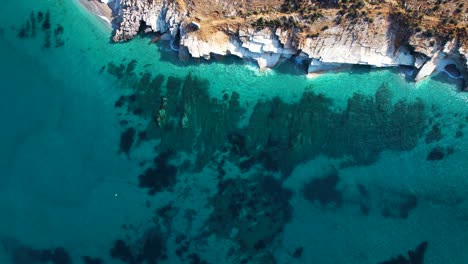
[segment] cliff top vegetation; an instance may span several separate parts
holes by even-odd
[[[462,46],[468,47],[467,26],[468,16],[467,12],[468,0],[457,1],[453,0],[429,0],[425,1],[415,0],[246,0],[234,1],[194,0],[177,0],[178,4],[188,11],[190,18],[195,20],[203,26],[200,34],[222,30],[231,29],[235,26],[249,25],[260,29],[268,27],[273,29],[278,28],[294,31],[298,37],[317,37],[324,31],[337,25],[347,26],[356,24],[375,23],[380,19],[390,19],[403,31],[401,35],[402,42],[407,41],[408,36],[425,39],[431,39],[431,45],[442,44],[449,39],[458,36]],[[378,24],[373,26],[374,30],[379,30]]]

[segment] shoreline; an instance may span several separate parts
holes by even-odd
[[[117,17],[113,16],[114,11],[110,5],[116,5],[113,1],[106,3],[101,2],[98,0],[78,0],[79,2],[87,11],[96,16],[104,23],[106,27],[110,29],[114,29],[114,24],[111,22]],[[372,67],[372,65],[366,64],[355,64],[337,63],[337,65],[329,69],[329,65],[325,64],[321,65],[316,65],[316,70],[307,72],[305,74],[308,79],[311,79],[321,75],[321,74],[329,72],[338,71],[351,67],[354,65],[367,65]],[[462,74],[459,76],[454,76],[444,68],[448,64],[457,64],[451,59],[445,58],[441,60],[443,62],[442,65],[434,65],[431,73],[427,75],[420,79],[423,79],[430,76],[434,76],[441,73],[445,73],[450,79],[457,80],[464,79]],[[460,91],[468,91],[468,89],[463,84]],[[381,68],[394,68],[402,65],[396,66],[387,66]],[[171,41],[171,50],[178,52],[178,50],[174,49]],[[259,66],[259,72],[263,68]],[[192,59],[194,57],[191,55]]]
[[[79,0],[78,2],[89,12],[94,15],[100,18],[100,19],[108,28],[112,29],[112,21],[114,18],[112,14],[113,12],[109,5],[105,3],[103,3],[97,0]]]

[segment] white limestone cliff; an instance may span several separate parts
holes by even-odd
[[[176,10],[175,5],[172,1],[160,0],[148,1],[136,0],[120,0],[120,4],[119,15],[120,21],[117,22],[119,27],[115,32],[113,40],[117,42],[130,40],[135,36],[143,22],[151,31],[164,33],[169,32],[174,38],[177,33],[181,22],[184,18],[184,14],[181,14]]]
[[[270,68],[274,67],[283,58],[289,58],[297,53],[297,50],[292,48],[285,48],[271,29],[267,29],[256,31],[250,28],[240,29],[236,34],[229,34],[223,31],[219,31],[207,37],[202,38],[196,34],[181,34],[181,45],[187,48],[192,57],[209,59],[211,54],[222,55],[233,55],[242,58],[255,60],[261,69]]]
[[[297,56],[308,60],[310,64],[307,72],[312,73],[355,64],[368,65],[378,67],[390,67],[402,65],[413,66],[420,70],[415,79],[420,80],[430,75],[437,69],[440,62],[450,58],[460,68],[466,78],[467,67],[466,52],[463,48],[457,46],[454,41],[447,44],[443,49],[431,46],[429,39],[419,40],[411,39],[410,45],[414,44],[415,53],[410,52],[406,45],[397,44],[398,37],[388,18],[378,17],[373,23],[361,22],[345,26],[337,25],[323,30],[314,36],[296,39],[293,32],[279,28],[275,30],[269,28],[259,29],[244,25],[230,26],[223,28],[211,28],[205,32],[205,28],[211,26],[210,22],[198,21],[187,12],[177,6],[177,0],[120,0],[120,20],[113,39],[117,42],[129,40],[135,36],[143,22],[149,31],[158,32],[162,34],[169,33],[173,40],[179,38],[180,45],[179,54],[181,58],[189,54],[192,58],[199,58],[210,59],[212,55],[233,55],[244,59],[256,61],[260,69],[271,68],[292,56]]]
[[[300,45],[300,49],[310,57],[315,60],[308,72],[313,72],[318,69],[318,62],[322,63],[324,67],[331,65],[342,64],[354,64],[371,65],[377,67],[388,67],[402,65],[415,66],[415,57],[403,46],[397,47],[395,44],[395,37],[390,28],[389,21],[381,18],[372,24],[366,23],[355,24],[351,27],[346,28],[338,26],[333,27],[320,33],[319,37],[308,38]]]

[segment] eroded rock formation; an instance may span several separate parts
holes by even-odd
[[[331,14],[335,10],[324,9],[325,14],[316,15],[313,21],[307,20],[297,13],[281,13],[279,7],[268,5],[269,1],[259,8],[256,2],[245,2],[220,3],[216,1],[202,0],[120,0],[119,16],[115,21],[118,27],[113,38],[116,42],[131,40],[141,29],[145,32],[157,32],[169,39],[179,41],[180,47],[175,47],[181,58],[188,57],[209,59],[213,55],[232,55],[242,58],[256,61],[261,69],[270,68],[293,56],[309,62],[308,72],[312,73],[355,64],[369,65],[377,67],[406,66],[413,66],[418,70],[415,79],[420,80],[428,76],[437,70],[442,70],[449,63],[455,64],[462,74],[467,80],[467,41],[463,29],[456,31],[461,33],[445,40],[438,39],[426,32],[409,34],[406,23],[401,23],[398,17],[392,16],[388,10],[391,6],[370,7],[365,10],[384,10],[373,13],[373,18],[355,19],[342,22],[342,16]],[[258,11],[244,13],[252,5],[256,6]],[[359,11],[364,15],[368,11]]]

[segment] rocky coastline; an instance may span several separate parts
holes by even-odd
[[[412,78],[418,82],[436,72],[445,71],[452,77],[468,80],[468,71],[466,27],[464,33],[442,41],[433,36],[421,34],[404,35],[406,25],[385,14],[376,15],[372,20],[355,20],[351,23],[336,23],[322,27],[318,33],[306,35],[293,27],[283,27],[275,25],[258,26],[248,22],[259,17],[257,21],[264,21],[264,15],[255,15],[249,20],[242,16],[235,3],[213,3],[218,9],[207,14],[198,10],[194,3],[211,2],[206,0],[188,2],[180,0],[114,0],[107,4],[113,6],[115,15],[112,19],[115,29],[113,39],[116,43],[130,40],[142,31],[146,33],[157,33],[164,39],[179,43],[175,49],[181,59],[189,57],[207,59],[217,55],[224,56],[230,55],[256,62],[260,69],[272,68],[290,58],[308,64],[307,74],[314,74],[353,65],[366,65],[377,67],[411,66],[415,69]],[[327,22],[326,18],[319,18],[317,27]],[[212,18],[211,14],[218,14],[222,12],[221,18]],[[468,82],[464,82],[462,90],[468,91]],[[448,64],[450,72],[445,70]]]

